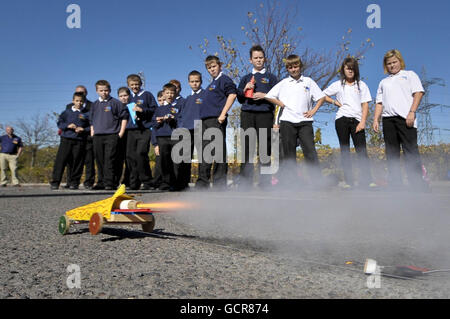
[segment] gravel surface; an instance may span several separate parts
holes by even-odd
[[[139,200],[146,202],[161,201],[174,201],[196,203],[196,209],[157,215],[155,231],[151,234],[143,233],[139,225],[106,225],[101,234],[92,237],[86,224],[72,226],[69,234],[62,236],[58,231],[58,220],[67,210],[112,196],[112,192],[50,190],[46,187],[32,186],[1,189],[0,194],[1,215],[0,222],[0,298],[225,298],[450,298],[450,273],[439,273],[406,280],[382,277],[379,288],[369,289],[362,265],[366,258],[376,259],[379,265],[415,265],[433,269],[450,268],[450,184],[442,183],[434,187],[432,194],[400,192],[349,192],[334,190],[327,192],[292,191],[288,192],[161,193],[148,191],[138,192]],[[67,281],[73,273],[67,271],[68,265],[78,265],[80,272],[80,288],[68,288]]]

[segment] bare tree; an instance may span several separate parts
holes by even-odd
[[[264,48],[266,55],[266,68],[280,79],[286,77],[287,73],[284,63],[284,59],[291,54],[298,54],[301,58],[304,66],[303,74],[315,80],[322,89],[326,88],[340,72],[340,65],[345,57],[352,56],[359,60],[364,59],[364,54],[375,44],[369,39],[364,40],[357,49],[352,50],[350,41],[352,30],[348,29],[345,33],[337,42],[336,47],[326,52],[320,52],[301,45],[303,39],[302,28],[297,25],[298,5],[295,0],[283,5],[277,0],[264,0],[253,13],[248,11],[246,25],[241,27],[246,40],[238,45],[231,39],[226,39],[221,35],[216,36],[217,46],[211,46],[210,40],[206,39],[198,46],[204,55],[213,54],[219,56],[224,63],[224,71],[237,82],[245,74],[249,73],[250,68],[247,47],[258,44]],[[325,106],[319,111],[326,112],[335,111]]]
[[[16,121],[14,127],[17,135],[21,137],[25,147],[25,151],[29,150],[31,153],[31,159],[30,166],[34,168],[38,150],[43,147],[54,146],[58,141],[58,136],[56,132],[56,126],[52,119],[54,119],[54,115],[48,114],[43,115],[37,114],[27,119],[20,119]]]

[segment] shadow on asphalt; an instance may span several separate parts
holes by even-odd
[[[161,239],[165,239],[176,240],[176,238],[197,238],[196,236],[177,234],[168,232],[164,232],[164,229],[156,229],[151,233],[146,233],[139,231],[125,229],[113,228],[108,228],[106,227],[102,229],[102,234],[109,235],[114,237],[102,239],[102,242],[108,242],[126,239],[140,239],[150,237]]]

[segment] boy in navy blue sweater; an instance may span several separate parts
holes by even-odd
[[[204,132],[210,128],[218,128],[221,132],[221,141],[214,141],[214,143],[221,143],[222,158],[215,162],[213,176],[213,187],[219,189],[226,189],[227,183],[227,175],[228,167],[227,163],[226,140],[227,113],[232,106],[236,98],[237,94],[236,86],[230,78],[222,73],[222,64],[217,56],[208,56],[205,61],[205,65],[208,73],[212,76],[213,80],[207,88],[203,103],[200,109],[200,117],[202,121],[202,156],[199,160],[199,177],[196,184],[196,188],[209,188],[212,163],[207,158],[208,162],[205,161],[205,150],[211,142],[210,140],[204,140]],[[215,156],[215,153],[209,155]]]
[[[151,93],[142,89],[142,82],[140,77],[136,74],[132,74],[127,77],[127,83],[131,91],[130,104],[130,119],[127,124],[127,149],[126,151],[127,165],[130,171],[130,188],[136,190],[140,188],[143,182],[142,189],[148,190],[153,188],[152,182],[152,176],[150,167],[148,154],[150,149],[151,131],[151,121],[157,105],[155,98]]]
[[[96,83],[96,89],[99,99],[93,103],[90,113],[91,129],[91,136],[93,136],[94,148],[95,156],[98,169],[98,178],[97,183],[93,189],[99,190],[103,189],[108,190],[113,190],[116,186],[117,179],[115,175],[116,160],[119,140],[124,136],[129,114],[127,110],[120,101],[110,96],[111,90],[109,82],[101,80]]]
[[[177,186],[173,160],[171,156],[172,149],[175,144],[171,139],[172,132],[176,129],[177,125],[178,109],[178,105],[173,107],[172,103],[174,100],[176,92],[176,88],[174,84],[167,83],[163,88],[163,93],[164,103],[156,109],[152,120],[153,126],[153,132],[159,151],[161,163],[161,173],[162,179],[161,184],[158,189],[163,191],[172,190],[176,190],[176,186]]]
[[[249,147],[258,145],[258,155],[260,144],[260,131],[265,131],[265,142],[267,146],[265,153],[266,156],[271,156],[271,131],[274,121],[274,105],[268,101],[263,99],[253,99],[260,93],[267,93],[278,82],[276,77],[272,74],[268,72],[264,66],[265,62],[265,52],[261,46],[257,45],[250,48],[250,61],[253,66],[252,73],[246,75],[242,78],[238,87],[238,101],[242,104],[241,111],[241,128],[245,131],[248,129],[256,129],[256,137],[258,144],[256,144],[255,136],[251,134],[246,135],[245,143],[240,144],[246,147],[241,151],[244,156],[242,164],[241,162],[239,187],[249,188],[253,185],[254,165],[248,165],[254,160],[255,150]],[[271,181],[271,175],[265,174],[259,174],[259,187],[266,187],[270,185]],[[262,156],[259,156],[261,172],[261,165],[270,166],[270,163],[261,163]],[[248,90],[253,90],[253,95],[250,97],[245,96]]]
[[[177,127],[189,130],[190,140],[190,160],[187,162],[184,161],[179,164],[178,179],[180,190],[188,188],[191,177],[191,161],[193,157],[194,149],[194,137],[196,132],[194,132],[200,128],[195,126],[195,121],[200,121],[200,109],[203,104],[205,92],[202,88],[202,74],[195,70],[188,74],[188,82],[192,90],[192,93],[184,99],[184,102],[180,108],[178,119]],[[201,144],[195,146],[199,155]]]
[[[61,131],[61,139],[54,165],[51,182],[50,183],[52,191],[58,189],[63,175],[65,166],[72,167],[68,172],[67,180],[70,182],[69,188],[73,190],[78,189],[83,170],[86,142],[90,130],[89,117],[87,112],[83,112],[82,107],[85,101],[85,97],[83,93],[77,92],[73,96],[73,104],[71,108],[66,110],[60,114],[58,121],[58,127]]]

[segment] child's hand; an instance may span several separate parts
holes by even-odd
[[[313,117],[316,112],[317,111],[311,110],[308,111],[303,114],[306,118],[310,118]]]
[[[73,123],[69,124],[67,127],[70,129],[74,129],[74,130],[78,127]]]
[[[222,114],[218,117],[218,121],[220,124],[224,123],[224,122],[226,119],[226,115],[222,115]]]
[[[244,88],[244,91],[246,91],[250,89],[254,89],[255,85],[251,82],[248,82]]]
[[[84,132],[84,128],[82,127],[76,127],[75,132],[78,133]]]
[[[143,109],[141,107],[135,106],[134,106],[132,110],[136,112],[143,112]]]
[[[379,122],[376,118],[373,123],[373,128],[376,133],[379,133]]]
[[[159,146],[157,144],[154,149],[155,150],[155,154],[156,156],[160,156],[159,150]]]
[[[158,123],[162,123],[165,119],[165,117],[157,117],[156,120]]]
[[[254,100],[260,100],[265,98],[266,94],[267,93],[258,92],[254,92],[253,97]]]
[[[274,124],[273,127],[274,130],[277,131],[279,130],[280,126],[279,124]]]
[[[360,122],[357,126],[355,130],[355,133],[357,133],[364,130],[365,128],[365,124]]]
[[[406,123],[407,127],[413,127],[415,119],[415,113],[413,112],[409,112],[406,118]]]

